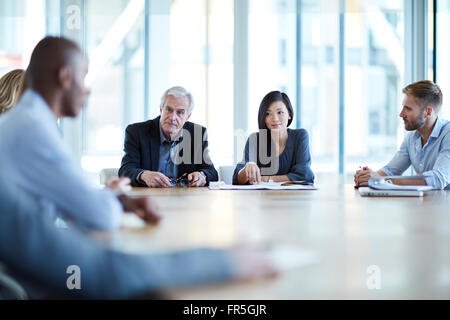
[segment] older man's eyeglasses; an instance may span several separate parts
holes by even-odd
[[[174,186],[185,186],[189,184],[189,182],[187,178],[187,173],[184,173],[183,175],[175,179],[172,179],[171,181],[171,185]]]

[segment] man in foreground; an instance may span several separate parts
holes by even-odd
[[[95,187],[84,174],[80,166],[74,159],[64,141],[56,120],[66,117],[76,117],[83,107],[90,92],[84,85],[84,80],[88,70],[88,62],[78,45],[68,39],[53,37],[46,37],[38,43],[33,51],[27,71],[27,88],[17,106],[0,118],[0,162],[2,166],[0,173],[0,183],[16,187],[17,192],[27,194],[37,199],[42,212],[71,221],[81,227],[89,229],[112,230],[120,226],[124,211],[134,212],[147,222],[156,223],[159,219],[150,198],[128,198],[122,195],[119,200],[111,190],[101,190]],[[124,185],[122,182],[111,185]]]

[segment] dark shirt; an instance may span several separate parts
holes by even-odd
[[[240,170],[245,166],[247,162],[255,162],[261,170],[261,175],[287,175],[291,181],[305,181],[310,183],[314,183],[314,174],[310,168],[311,162],[311,158],[309,148],[309,138],[306,129],[288,129],[288,137],[284,151],[279,157],[274,157],[270,162],[266,161],[270,158],[264,159],[267,155],[271,155],[266,151],[262,155],[257,153],[261,140],[263,146],[266,139],[260,139],[260,133],[253,133],[247,141],[244,152],[244,157],[243,161],[237,164],[233,176],[233,184],[238,184],[237,180],[237,176]]]

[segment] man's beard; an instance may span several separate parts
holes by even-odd
[[[405,121],[405,129],[408,131],[413,131],[419,129],[423,127],[427,119],[418,117],[416,119],[409,121]]]

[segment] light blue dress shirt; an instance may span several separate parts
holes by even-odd
[[[52,214],[55,218],[59,216],[76,223],[82,227],[109,230],[120,227],[123,210],[120,203],[111,191],[97,188],[92,184],[70,152],[64,141],[55,117],[50,108],[42,97],[37,93],[31,90],[26,90],[17,106],[0,117],[0,183],[13,185],[19,192],[28,194],[37,199],[41,207],[40,211]]]
[[[233,276],[235,271],[229,254],[224,250],[208,248],[190,249],[185,251],[159,252],[138,255],[117,251],[107,247],[83,233],[76,228],[65,229],[57,228],[53,222],[51,215],[39,208],[39,199],[24,193],[16,186],[4,184],[0,193],[0,261],[9,268],[14,276],[31,281],[23,283],[31,298],[45,298],[48,292],[56,298],[66,294],[78,298],[98,299],[113,298],[132,298],[152,291],[182,286],[221,281],[228,279]],[[69,290],[67,286],[68,273],[67,268],[72,265],[79,266],[81,290]]]
[[[407,133],[401,146],[391,161],[384,167],[380,170],[389,176],[396,175],[401,175],[411,164],[417,174],[422,174],[426,177],[426,181],[428,185],[432,186],[436,189],[450,189],[450,122],[446,120],[438,118],[431,134],[426,144],[422,147],[421,136],[417,130],[412,132]]]

